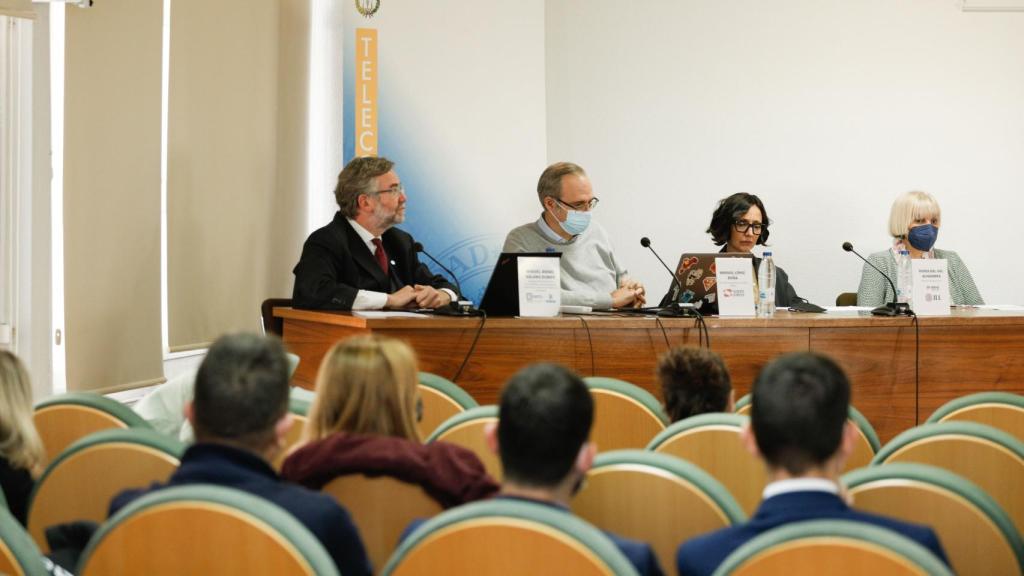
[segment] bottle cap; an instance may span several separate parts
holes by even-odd
[[[766,250],[764,251],[763,252],[763,257],[773,256],[772,255],[772,251],[770,250]]]

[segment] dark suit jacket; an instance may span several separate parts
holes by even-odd
[[[636,569],[641,576],[662,576],[663,572],[657,558],[649,544],[620,537],[612,533],[601,530],[616,546]],[[568,514],[572,514],[569,510],[552,502],[509,496],[498,496],[497,499],[519,500],[539,504],[564,511]],[[422,524],[427,520],[420,519],[412,522],[403,532],[399,540],[403,541]]]
[[[26,470],[12,467],[6,458],[0,457],[0,486],[9,511],[23,526],[27,526],[27,514],[28,502],[35,484],[30,472]]]
[[[808,520],[835,519],[863,522],[892,530],[923,545],[948,565],[948,561],[936,534],[929,528],[855,510],[849,507],[836,495],[820,491],[805,491],[781,494],[763,501],[754,515],[747,523],[727,528],[689,540],[679,547],[676,558],[679,576],[711,575],[729,554],[756,536],[773,528],[790,523]]]
[[[294,269],[295,279],[293,294],[293,306],[300,308],[334,310],[350,310],[359,290],[364,290],[390,293],[404,286],[417,284],[449,289],[458,294],[457,290],[441,276],[432,274],[428,268],[418,260],[412,235],[393,227],[381,234],[381,242],[388,257],[392,262],[390,278],[382,271],[373,254],[341,213],[337,211],[332,222],[312,233],[304,244],[300,260]]]
[[[111,516],[135,499],[151,491],[166,487],[193,484],[212,484],[238,489],[265,498],[289,512],[317,537],[333,559],[342,575],[370,575],[372,571],[359,534],[348,513],[331,496],[282,481],[268,463],[256,455],[233,447],[209,443],[197,443],[189,448],[183,456],[179,467],[166,484],[154,483],[150,488],[127,490],[116,496],[110,504],[109,512]]]

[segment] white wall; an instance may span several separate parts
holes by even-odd
[[[547,134],[549,160],[574,160],[588,169],[602,203],[598,217],[609,230],[628,266],[658,299],[669,285],[668,275],[637,241],[647,234],[672,267],[682,250],[713,250],[705,230],[717,200],[739,190],[756,193],[763,199],[773,223],[770,244],[800,294],[822,304],[831,304],[838,292],[856,290],[862,265],[839,247],[847,239],[865,253],[888,247],[887,214],[896,194],[914,188],[935,193],[944,211],[938,247],[958,251],[968,264],[986,302],[1023,302],[1024,267],[998,265],[997,257],[1014,255],[1018,199],[1024,188],[1024,13],[962,13],[954,1],[902,0],[825,1],[821,0],[668,0],[625,3],[608,0],[548,0],[546,7]]]

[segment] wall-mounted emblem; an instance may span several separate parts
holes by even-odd
[[[365,17],[371,18],[376,14],[380,7],[381,0],[355,0],[356,10]]]

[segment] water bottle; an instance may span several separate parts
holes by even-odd
[[[759,300],[757,313],[758,317],[770,317],[774,316],[776,306],[775,299],[776,268],[772,256],[772,252],[767,250],[763,252],[763,258],[760,264],[758,271]]]
[[[904,303],[909,303],[912,299],[912,281],[912,260],[908,250],[901,250],[897,259],[897,280],[896,284],[897,294],[897,302]]]

